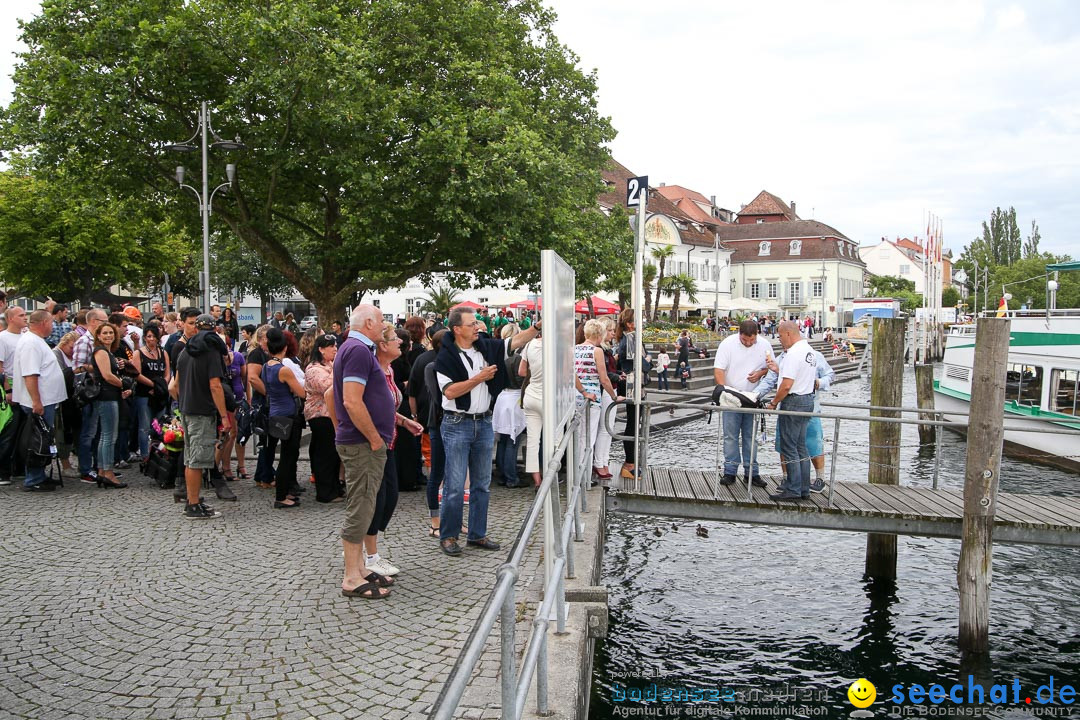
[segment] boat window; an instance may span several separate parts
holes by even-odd
[[[1043,369],[1037,366],[1018,364],[1009,364],[1007,368],[1006,385],[1006,401],[1013,401],[1023,405],[1039,406],[1041,401],[1043,374]]]
[[[1080,370],[1053,369],[1051,379],[1051,410],[1061,413],[1075,415],[1080,415],[1080,397],[1078,397],[1078,384],[1080,384]]]

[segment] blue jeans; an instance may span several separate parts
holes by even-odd
[[[665,369],[658,371],[657,380],[658,384],[656,389],[665,391],[670,389],[669,384],[668,376],[668,372],[666,368]]]
[[[99,401],[92,402],[93,412],[90,425],[100,431],[97,450],[99,470],[112,471],[114,464],[114,455],[119,417],[118,401]]]
[[[736,475],[741,463],[749,476],[757,476],[760,472],[755,454],[754,461],[751,466],[751,455],[753,451],[755,414],[750,413],[722,412],[724,448],[724,475]]]
[[[46,473],[47,467],[31,467],[28,463],[25,468],[25,475],[24,486],[29,487],[40,485],[46,478]],[[44,405],[44,417],[46,422],[50,429],[54,427],[56,405]],[[32,411],[32,407],[21,406],[27,420],[31,419]]]
[[[150,400],[149,396],[135,396],[134,400],[138,421],[138,445],[140,457],[144,459],[148,457],[149,453],[149,433],[152,417],[150,409]]]
[[[445,470],[443,494],[441,509],[440,540],[459,538],[462,523],[464,486],[467,472],[470,483],[470,510],[468,528],[468,540],[480,540],[486,536],[486,528],[494,442],[491,417],[472,418],[448,413],[444,416],[441,427],[442,437],[445,453]]]
[[[439,490],[444,478],[445,456],[440,426],[432,426],[429,431],[431,465],[426,487],[427,500],[430,518],[440,517]]]
[[[82,420],[80,434],[78,440],[78,455],[79,473],[83,476],[89,475],[95,468],[94,441],[97,430],[97,425],[94,411],[96,403],[91,402],[81,408]]]
[[[500,433],[496,451],[496,464],[503,478],[504,484],[510,487],[516,487],[518,483],[517,468],[517,459],[518,451],[517,438]]]
[[[781,455],[785,463],[785,481],[779,490],[785,493],[808,496],[810,492],[811,473],[812,469],[806,438],[810,417],[780,416],[778,424],[778,435],[780,439]],[[789,394],[780,405],[780,410],[799,412],[814,412],[814,394],[793,396]]]

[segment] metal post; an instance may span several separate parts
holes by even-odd
[[[516,618],[514,593],[512,588],[504,600],[500,613],[501,637],[501,683],[502,716],[503,720],[511,720],[514,716],[514,710],[516,702],[516,693],[517,675],[515,665],[515,624]],[[514,572],[512,566],[504,566],[510,573]]]
[[[207,143],[208,113],[207,101],[202,101],[201,106],[199,124],[200,128],[202,167],[202,185],[201,206],[203,241],[202,249],[203,253],[203,306],[202,311],[207,314],[210,309],[209,230],[209,206],[208,169],[208,147]]]
[[[538,713],[541,716],[548,716],[548,681],[547,672],[548,668],[547,655],[547,639],[546,624],[542,619],[537,619],[536,623],[545,626],[544,631],[539,636],[539,649],[537,659],[536,682]]]
[[[935,458],[933,474],[933,489],[937,490],[939,485],[939,480],[942,450],[942,438],[944,433],[942,428],[937,428],[935,438]],[[935,419],[939,421],[944,421],[944,417],[943,413],[935,413]]]
[[[634,466],[638,479],[640,479],[640,437],[643,347],[642,336],[644,322],[643,305],[644,300],[643,287],[643,270],[645,247],[645,233],[646,207],[648,199],[648,187],[640,189],[637,213],[637,226],[633,281],[634,331],[633,343],[634,341],[633,388],[632,400],[636,411],[634,429]]]
[[[640,467],[639,481],[644,481],[644,473],[648,471],[648,463],[647,456],[650,439],[651,419],[651,405],[643,407],[639,410],[638,417],[638,424],[641,425],[643,420],[643,434],[641,438],[641,446],[638,454],[641,465],[635,467]],[[641,410],[644,410],[644,419],[642,416]]]
[[[723,474],[725,459],[723,452],[723,413],[717,410],[715,413],[718,421],[717,450],[717,467],[713,485],[714,499],[718,497],[718,487],[719,479]]]
[[[758,444],[758,436],[755,428],[752,432],[752,439],[749,463],[749,468],[747,468],[747,475],[746,479],[747,485],[747,496],[752,499],[752,480],[754,463],[756,459],[756,452]],[[755,414],[751,416],[755,421],[752,425],[757,426],[756,420],[758,416]]]
[[[839,444],[840,426],[840,418],[834,420],[834,429],[833,442],[830,463],[830,472],[829,489],[828,506],[833,508],[835,486],[836,476],[837,460]]]

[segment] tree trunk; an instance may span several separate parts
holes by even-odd
[[[680,289],[676,286],[674,289],[673,298],[672,311],[671,322],[678,322],[679,315],[680,293]]]
[[[653,309],[652,318],[654,321],[658,319],[659,315],[659,304],[661,296],[661,290],[666,264],[665,258],[661,257],[658,264],[657,288],[657,292]]]
[[[348,322],[345,305],[334,301],[334,292],[329,290],[308,297],[308,299],[315,307],[319,327],[327,332],[334,320],[342,321],[343,327],[348,327]]]
[[[652,299],[652,291],[650,285],[646,284],[644,288],[645,314],[648,315],[648,308],[652,307],[653,304]],[[620,308],[622,307],[621,294],[620,295]]]
[[[260,314],[257,319],[256,326],[261,325],[265,323],[265,319],[267,316],[267,299],[265,295],[260,295]]]

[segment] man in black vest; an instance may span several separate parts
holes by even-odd
[[[533,339],[539,331],[539,323],[505,340],[479,338],[481,324],[472,310],[456,309],[451,311],[448,321],[449,333],[444,335],[442,347],[435,361],[437,382],[442,396],[443,417],[441,433],[446,459],[440,515],[440,545],[445,555],[458,556],[462,552],[458,539],[462,524],[464,485],[467,473],[470,480],[470,512],[467,545],[497,551],[501,546],[486,535],[493,448],[491,413],[495,397],[507,384],[506,359],[510,353]]]

